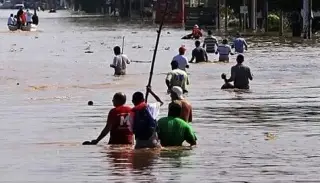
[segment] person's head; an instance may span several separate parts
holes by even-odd
[[[186,50],[187,49],[183,46],[182,45],[179,49],[179,53],[180,55],[184,55]]]
[[[237,39],[238,38],[242,36],[241,35],[238,31],[236,34]]]
[[[10,13],[10,17],[13,17],[15,15],[11,14]]]
[[[172,70],[177,69],[178,69],[179,65],[177,61],[175,61],[175,60],[171,62],[171,66]]]
[[[183,98],[183,92],[182,88],[178,86],[173,86],[175,87],[172,87],[170,95],[172,100],[182,100]]]
[[[227,78],[225,73],[222,73],[221,76],[222,79],[225,80],[227,79],[225,78]]]
[[[169,107],[169,109],[168,116],[173,117],[180,117],[181,112],[182,108],[179,104],[175,103],[171,103]]]
[[[195,40],[195,46],[198,47],[199,47],[201,43],[200,42],[198,39],[196,42]]]
[[[238,55],[236,60],[238,64],[242,64],[244,61],[244,56],[241,54]]]
[[[223,39],[222,43],[224,44],[228,44],[228,40],[227,39]]]
[[[135,106],[136,106],[145,101],[144,96],[142,92],[135,92],[132,97],[132,102],[134,105]]]
[[[116,55],[120,55],[121,53],[121,48],[119,46],[115,46],[113,50],[114,50],[114,54]]]
[[[211,30],[209,30],[208,33],[209,37],[210,36],[213,34]]]
[[[124,105],[126,102],[126,95],[124,93],[120,92],[116,93],[115,93],[112,100],[114,106],[116,107]]]
[[[196,23],[193,28],[195,29],[199,29],[199,27]]]

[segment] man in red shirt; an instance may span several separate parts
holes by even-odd
[[[126,95],[122,93],[116,93],[113,98],[112,103],[113,101],[114,108],[110,110],[109,115],[108,113],[107,123],[105,127],[100,134],[97,139],[84,143],[87,145],[95,145],[100,141],[110,132],[110,137],[108,145],[109,144],[130,144],[132,145],[134,143],[133,138],[133,134],[130,129],[129,124],[130,126],[129,119],[129,115],[131,111],[131,107],[127,106],[125,106],[126,100]]]

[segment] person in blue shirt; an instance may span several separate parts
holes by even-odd
[[[246,42],[244,38],[241,37],[240,33],[237,33],[236,35],[236,39],[234,40],[233,45],[232,47],[235,48],[235,52],[240,53],[244,53],[244,49],[247,50],[248,48],[247,42]]]

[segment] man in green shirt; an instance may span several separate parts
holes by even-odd
[[[164,146],[181,146],[184,141],[188,142],[191,146],[196,145],[196,141],[197,139],[195,134],[193,131],[191,126],[186,122],[180,118],[179,119],[181,112],[181,107],[178,103],[173,103],[172,105],[171,103],[169,110],[168,117],[164,117],[158,120],[158,136],[160,140],[161,145]]]

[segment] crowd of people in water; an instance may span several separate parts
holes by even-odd
[[[24,8],[20,8],[16,14],[17,15],[11,14],[10,15],[8,19],[7,25],[10,26],[17,26],[18,29],[21,29],[22,26],[24,26],[32,24],[38,25],[39,21],[39,18],[38,18],[36,9],[34,9],[34,13],[32,13],[28,8],[25,12],[23,9]]]
[[[233,46],[228,45],[227,39],[223,39],[221,45],[218,44],[218,40],[213,36],[211,31],[208,31],[208,35],[204,40],[203,44],[198,40],[195,41],[195,47],[192,51],[192,57],[190,62],[185,55],[186,49],[183,45],[179,49],[179,54],[173,57],[171,64],[172,69],[167,75],[165,79],[165,83],[168,89],[167,91],[171,98],[171,102],[168,106],[168,112],[167,116],[156,120],[160,112],[160,108],[163,104],[162,100],[152,91],[151,87],[147,87],[147,91],[156,99],[157,103],[146,103],[144,94],[140,92],[135,92],[132,96],[132,102],[134,106],[132,108],[126,105],[126,96],[123,92],[114,94],[112,102],[114,107],[108,114],[106,125],[97,138],[91,141],[85,141],[83,145],[94,145],[98,143],[110,132],[109,144],[122,144],[133,145],[135,140],[135,148],[155,148],[163,146],[182,146],[184,140],[192,146],[197,145],[197,138],[195,133],[190,124],[192,121],[192,106],[185,98],[184,94],[188,93],[189,77],[186,70],[190,68],[189,63],[193,63],[194,59],[196,63],[204,62],[208,62],[208,54],[212,53],[219,54],[219,61],[229,61],[229,55],[233,54],[232,47],[239,54],[236,59],[237,64],[231,67],[231,76],[229,80],[224,72],[221,76],[225,83],[220,89],[229,89],[233,88],[242,89],[249,89],[249,80],[253,80],[252,75],[249,67],[243,65],[244,57],[242,54],[246,50],[248,46],[244,38],[238,34],[233,42]],[[117,76],[126,74],[127,64],[130,64],[130,60],[126,55],[122,54],[119,45],[113,48],[115,56],[113,62],[110,66],[115,70],[114,74]]]

